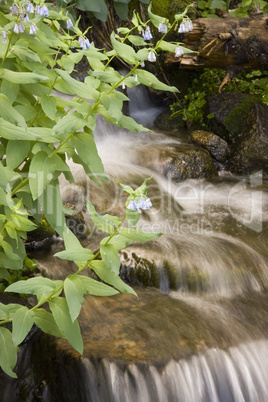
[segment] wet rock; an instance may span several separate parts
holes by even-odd
[[[241,129],[246,118],[253,105],[259,98],[259,97],[237,92],[227,92],[229,93],[213,94],[208,100],[208,114],[213,113],[214,117],[210,120],[209,127],[212,132],[218,135],[230,144],[234,144],[236,142],[236,138]]]
[[[209,152],[212,157],[213,158],[217,161],[222,163],[226,162],[229,152],[229,148],[227,142],[216,135],[210,132],[200,130],[196,130],[191,133],[191,137],[193,142],[201,146]]]
[[[27,238],[25,242],[25,247],[26,251],[30,253],[34,251],[43,250],[49,251],[51,248],[52,241],[54,234],[55,236],[55,231],[50,225],[47,221],[44,215],[40,216],[40,221],[38,221],[32,217],[30,219],[37,225],[36,229],[32,231],[27,233]]]
[[[64,202],[64,205],[67,209],[65,215],[67,227],[79,238],[84,238],[88,234],[87,231],[85,219],[82,211],[77,209],[75,205],[70,203]]]
[[[245,122],[241,131],[237,137],[235,147],[231,155],[230,162],[230,169],[237,173],[253,173],[260,170],[267,174],[268,172],[268,122],[267,118],[268,112],[268,106],[256,101]]]
[[[191,178],[209,178],[218,175],[208,151],[196,146],[190,145],[183,145],[171,144],[164,146],[149,146],[140,150],[137,156],[141,165],[154,170],[166,177],[169,177],[176,182]]]

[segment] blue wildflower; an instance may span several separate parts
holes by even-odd
[[[19,12],[18,8],[14,3],[14,6],[13,4],[11,8],[10,6],[11,13],[12,15],[16,15],[20,13]]]
[[[24,25],[21,23],[18,24],[16,23],[15,22],[14,33],[20,34],[18,33],[23,33],[25,29]]]
[[[153,50],[151,50],[148,55],[148,61],[153,62],[157,61],[156,60],[156,56]]]
[[[70,18],[67,20],[67,29],[70,29],[73,25],[73,24]]]
[[[141,210],[147,210],[151,208],[152,204],[149,198],[147,197],[143,197],[133,200],[130,201],[128,206],[126,207],[129,209],[133,211],[138,211],[136,212],[141,213]]]
[[[91,45],[88,39],[88,38],[79,37],[78,40],[78,41],[80,45],[81,48],[82,46],[83,50],[89,49],[87,48],[91,48]]]
[[[33,14],[34,12],[34,7],[32,3],[27,3],[25,7],[25,11],[28,13]]]
[[[36,33],[38,30],[37,26],[32,22],[30,26],[30,34],[36,34]]]
[[[165,34],[166,32],[167,34],[167,26],[166,24],[161,22],[159,25],[158,30],[160,32]]]
[[[7,41],[7,35],[6,31],[2,31],[3,41],[3,43],[6,43]]]
[[[44,16],[48,17],[49,16],[49,12],[47,6],[43,5],[44,6],[39,7],[41,6],[36,6],[36,9],[35,10],[38,15]]]
[[[148,26],[146,26],[145,32],[143,29],[142,34],[144,40],[151,40],[153,37],[151,33],[150,27]]]
[[[180,47],[176,47],[175,52],[175,57],[179,57],[183,55],[184,52],[182,48],[179,46]]]

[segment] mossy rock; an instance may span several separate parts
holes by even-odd
[[[152,0],[152,4],[153,6],[152,8],[154,13],[169,19],[172,23],[174,20],[174,15],[182,11],[185,7],[193,2],[189,0],[161,0],[163,1],[156,0]]]
[[[136,252],[130,252],[124,251],[121,255],[121,260],[122,262],[120,270],[120,277],[126,282],[132,286],[137,285],[148,287],[160,288],[160,272],[157,266],[153,260],[151,261],[147,258],[139,256]]]
[[[186,126],[185,122],[182,118],[182,114],[179,115],[171,119],[171,117],[170,119],[171,114],[170,110],[165,110],[155,119],[154,124],[154,129],[157,129],[163,131],[173,131],[178,129],[179,128],[185,128]]]
[[[27,243],[35,241],[36,242],[41,242],[46,239],[50,239],[55,233],[55,231],[50,225],[47,221],[44,215],[42,215],[40,221],[35,220],[37,219],[32,218],[33,222],[37,225],[36,229],[30,232],[28,232]]]
[[[237,139],[237,143],[232,152],[229,164],[229,168],[236,173],[251,174],[260,171],[265,174],[268,174],[268,122],[267,118],[268,110],[268,106],[263,104],[260,102],[256,102],[250,112]]]
[[[209,123],[209,129],[214,133],[218,135],[230,144],[235,144],[236,142],[237,136],[241,130],[244,122],[255,102],[260,99],[259,97],[237,92],[227,92],[229,93],[215,94],[208,99],[208,114],[213,113],[213,117]]]

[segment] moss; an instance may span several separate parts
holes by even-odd
[[[224,120],[224,124],[229,133],[233,136],[239,133],[244,122],[248,115],[248,114],[252,107],[255,102],[259,100],[259,98],[257,97],[249,97],[245,99],[244,99],[241,104],[233,108],[231,112],[229,114]]]
[[[191,1],[189,0],[160,0],[162,1],[157,0],[153,0],[152,2],[153,6],[153,12],[158,15],[162,16],[169,19],[172,23],[174,20],[173,16],[177,13],[181,12],[187,5],[191,3]]]
[[[54,235],[55,231],[50,225],[47,221],[44,215],[42,215],[41,220],[41,222],[36,221],[38,220],[33,219],[33,221],[37,226],[37,228],[33,231],[29,232],[28,235],[27,241],[31,242],[32,241],[41,241],[47,238],[51,238]]]

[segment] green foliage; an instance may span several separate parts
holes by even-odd
[[[74,0],[56,0],[57,6],[67,8],[72,8],[74,7],[78,10],[88,12],[89,16],[93,16],[98,19],[102,21],[107,21],[108,10],[107,6],[106,1],[102,0]],[[113,6],[117,14],[121,19],[126,20],[128,16],[129,9],[128,5],[131,0],[112,0]],[[148,4],[151,0],[140,0],[140,2],[144,4]]]
[[[134,290],[123,282],[119,276],[120,261],[118,251],[135,241],[148,241],[159,237],[162,233],[148,233],[136,227],[141,215],[141,209],[150,209],[151,203],[147,196],[146,181],[135,190],[128,186],[120,185],[129,194],[123,219],[107,214],[103,216],[97,213],[93,205],[87,200],[87,208],[92,221],[98,228],[109,235],[101,241],[100,250],[95,253],[83,247],[77,238],[66,226],[65,211],[59,189],[59,176],[62,172],[68,181],[74,182],[68,163],[69,158],[81,165],[90,179],[101,185],[107,178],[94,141],[94,131],[98,114],[102,115],[108,122],[132,131],[148,131],[144,127],[122,113],[122,104],[129,99],[120,90],[123,84],[130,88],[141,83],[160,90],[176,92],[176,88],[165,85],[152,74],[140,68],[151,50],[156,53],[165,49],[170,50],[169,45],[164,39],[169,31],[155,44],[142,41],[139,34],[149,22],[143,23],[138,14],[134,14],[132,29],[119,29],[119,35],[112,32],[111,39],[114,49],[108,53],[95,47],[86,37],[87,30],[81,33],[77,22],[70,28],[69,15],[47,3],[49,9],[41,2],[30,4],[20,0],[13,4],[8,0],[11,9],[5,5],[0,6],[0,136],[0,290],[25,295],[33,295],[37,302],[32,308],[19,304],[0,304],[0,366],[9,375],[15,377],[13,370],[17,360],[18,345],[23,341],[34,324],[46,333],[67,339],[79,353],[83,353],[83,344],[78,319],[85,295],[111,296],[121,292],[136,294]],[[37,263],[26,256],[25,243],[30,232],[38,227],[32,220],[41,216],[64,240],[65,249],[54,256],[59,258],[74,261],[78,270],[63,280],[51,280],[41,276],[29,277],[25,271],[34,272]],[[75,5],[82,10],[91,7],[90,11],[100,18],[104,18],[106,7],[104,1],[90,1],[78,0]],[[76,81],[71,75],[83,57],[87,58],[91,68],[83,82]],[[119,57],[129,64],[129,71],[124,77],[110,65],[114,57]],[[87,267],[91,267],[102,283],[81,274]],[[173,25],[166,21],[170,29],[185,16],[187,10],[175,16]],[[152,19],[159,22],[163,18],[157,16],[150,11]],[[69,100],[64,99],[56,90],[69,96]],[[128,1],[117,2],[117,10],[122,3],[127,6]],[[170,46],[173,52],[178,43],[174,43]],[[35,7],[35,12],[27,10],[31,6]]]
[[[183,120],[189,125],[196,123],[206,128],[207,120],[213,117],[213,115],[206,115],[206,103],[209,96],[217,92],[221,82],[226,74],[225,70],[211,69],[205,69],[203,73],[199,74],[192,80],[191,84],[188,88],[184,98],[181,102],[177,102],[171,105],[171,119],[181,114]],[[253,70],[249,71],[244,71],[233,78],[229,84],[224,86],[224,91],[234,91],[258,96],[264,103],[268,103],[268,72],[265,70]],[[249,110],[248,108],[256,99],[255,97],[246,108],[242,107],[244,111],[242,120]],[[232,122],[229,130],[235,129]]]
[[[244,17],[248,16],[253,12],[260,12],[268,13],[268,8],[267,1],[261,0],[241,0],[233,2],[232,4],[230,0],[200,0],[196,2],[197,10],[201,10],[201,15],[206,18],[209,17],[217,17],[216,12],[218,10],[225,10],[230,16],[235,17]],[[229,6],[234,3],[231,10]]]

